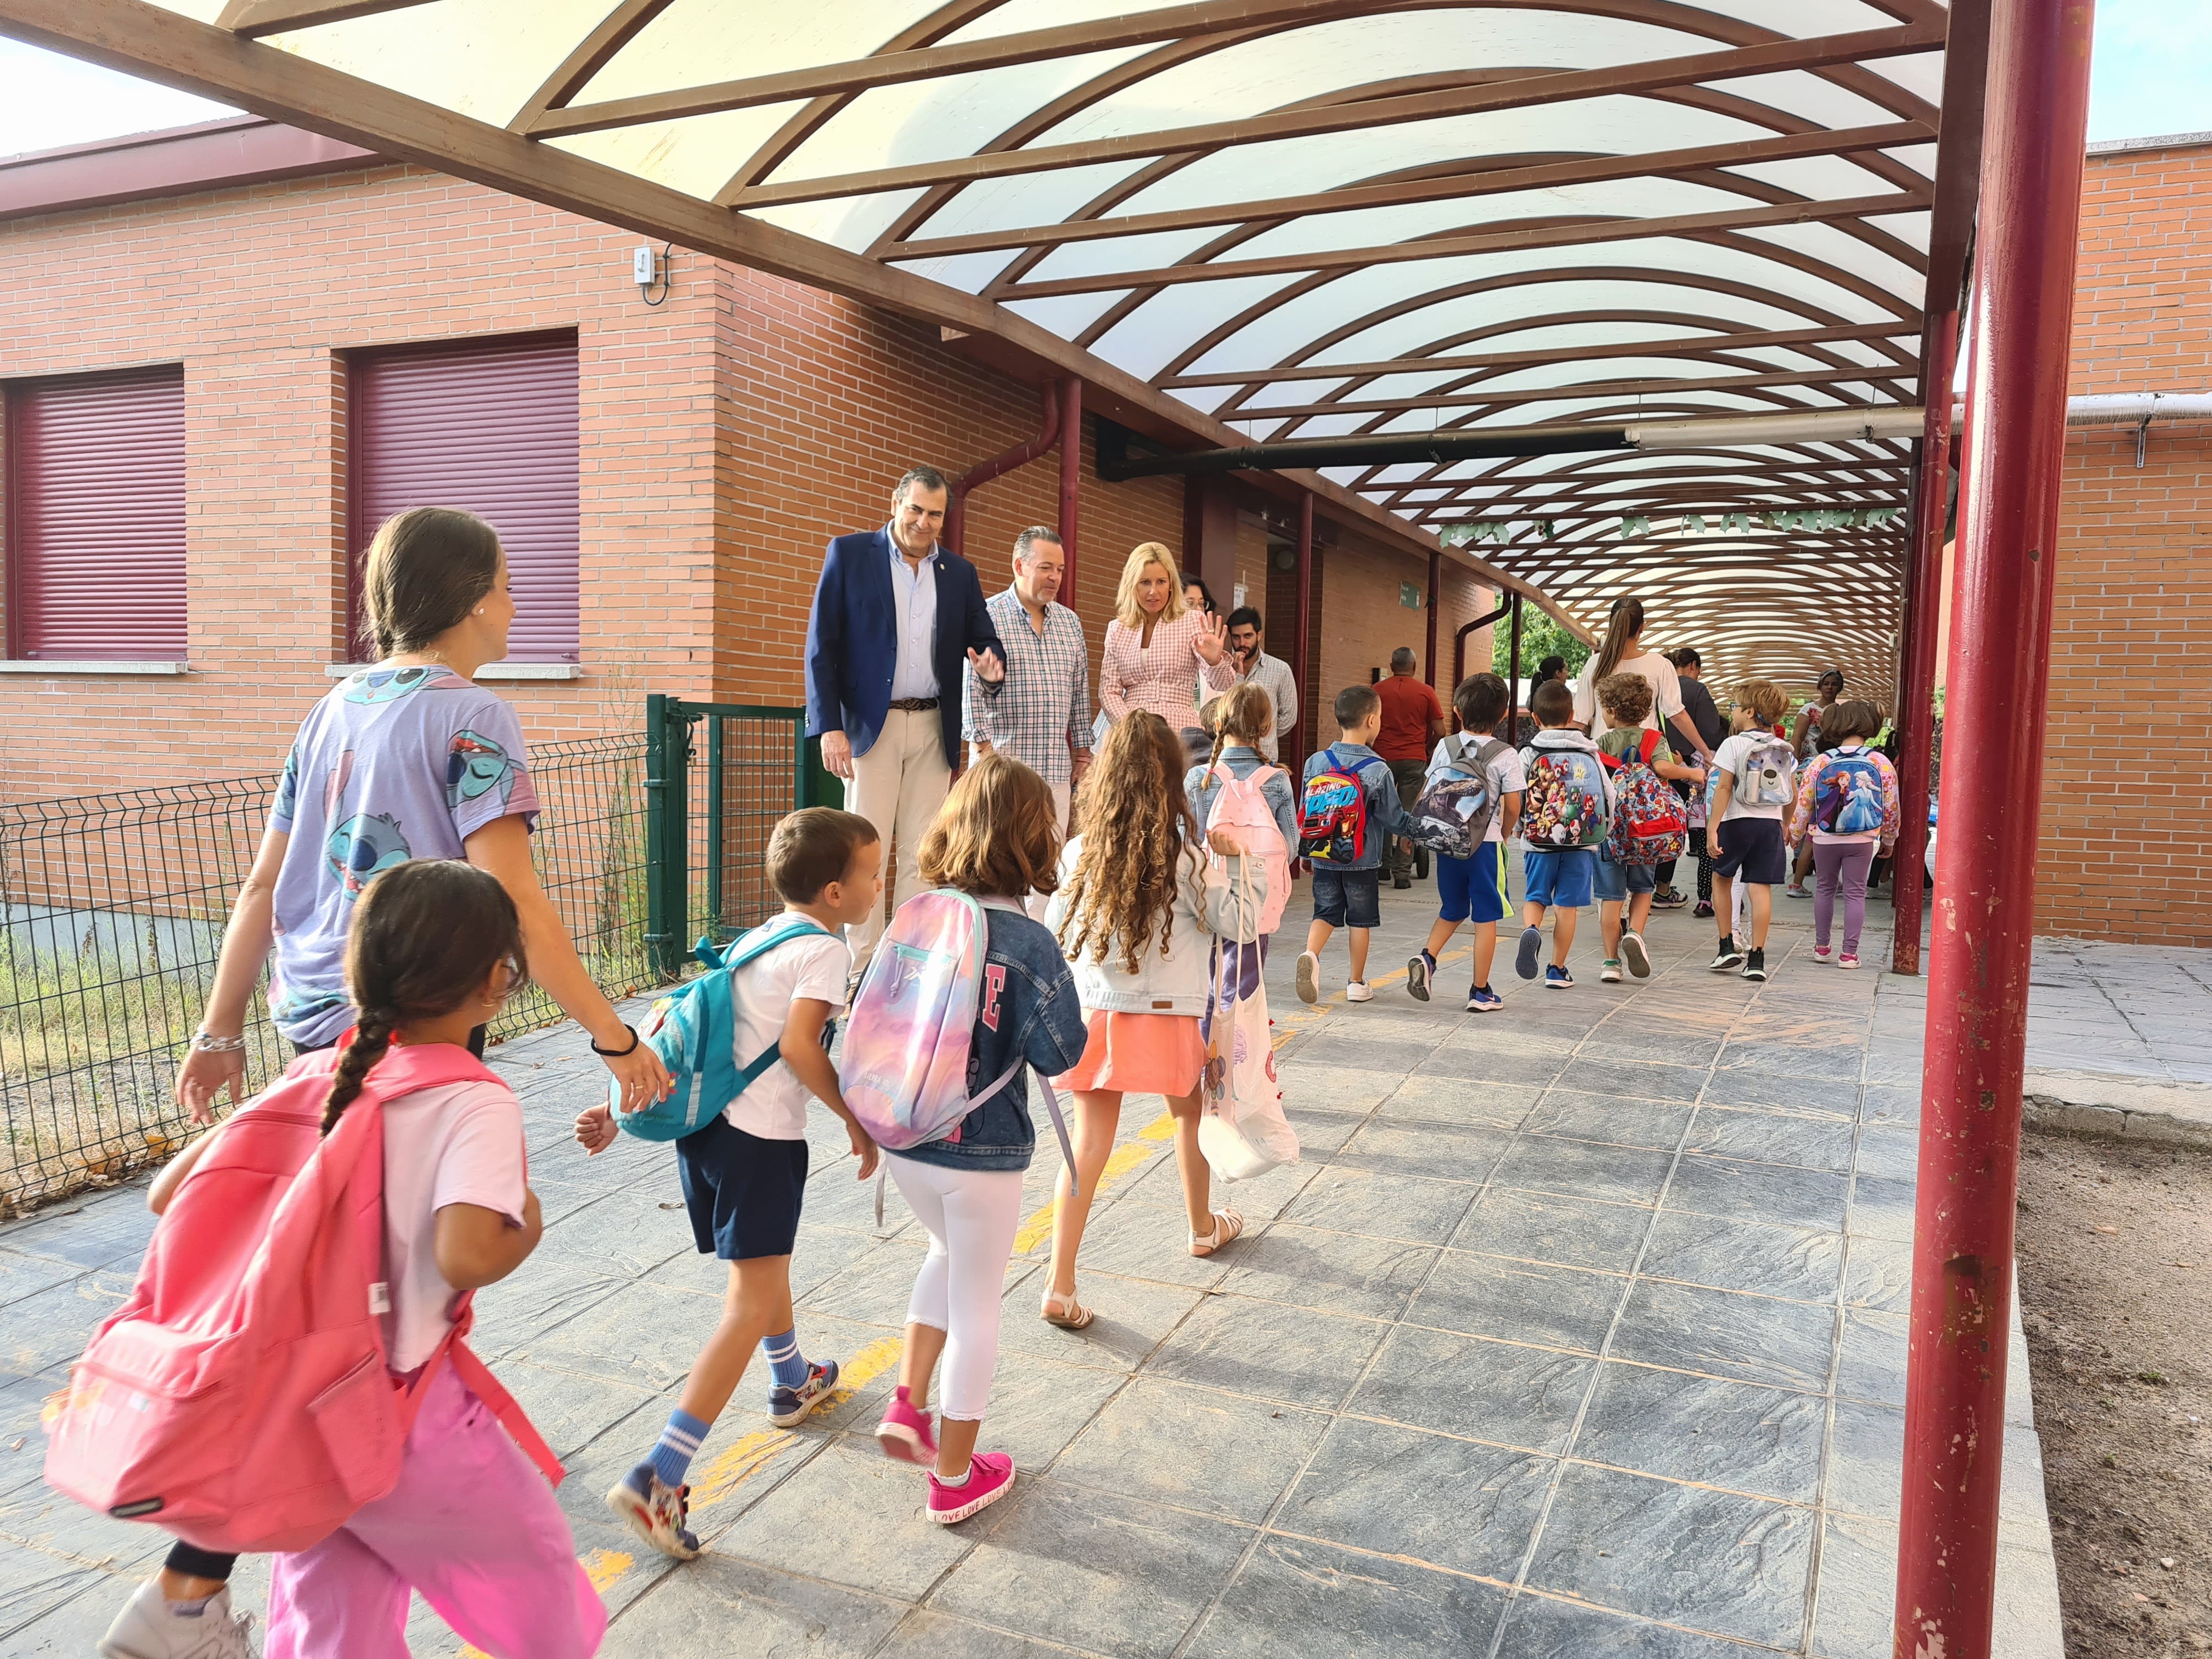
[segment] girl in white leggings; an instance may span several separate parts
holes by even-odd
[[[1006,1494],[1015,1474],[1010,1455],[975,1451],[997,1357],[1002,1282],[1021,1216],[1023,1180],[1036,1144],[1025,1069],[981,1103],[944,1139],[886,1156],[890,1175],[931,1239],[909,1303],[899,1383],[877,1433],[889,1455],[930,1466],[929,1519],[948,1524],[963,1520]],[[930,886],[959,888],[983,902],[989,931],[970,1049],[969,1090],[979,1093],[1018,1062],[1048,1076],[1066,1071],[1082,1055],[1087,1032],[1077,992],[1051,932],[1024,914],[1021,901],[1030,890],[1052,891],[1060,847],[1056,809],[1043,780],[1021,763],[994,753],[963,775],[920,849],[920,872]],[[941,1420],[933,1431],[927,1408],[931,1377],[942,1358]]]

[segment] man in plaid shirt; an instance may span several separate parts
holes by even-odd
[[[1051,788],[1063,835],[1066,832],[1072,790],[1091,763],[1091,715],[1087,647],[1080,622],[1070,608],[1054,602],[1065,573],[1065,552],[1056,532],[1047,526],[1032,526],[1021,532],[1013,547],[1013,585],[986,601],[1007,658],[1003,689],[993,700],[977,697],[972,668],[966,675],[963,734],[979,754],[997,750],[1033,769]],[[1029,913],[1042,920],[1045,901],[1042,896],[1030,896]]]

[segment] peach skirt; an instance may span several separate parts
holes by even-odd
[[[1075,1066],[1058,1081],[1069,1091],[1158,1094],[1173,1098],[1188,1096],[1198,1087],[1206,1059],[1199,1016],[1093,1011],[1089,1015],[1087,1047]]]

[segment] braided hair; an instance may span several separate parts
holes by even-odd
[[[320,1133],[326,1137],[362,1091],[369,1072],[384,1057],[399,1028],[412,1022],[450,1014],[467,1005],[503,963],[510,969],[509,993],[520,988],[528,975],[515,904],[495,877],[461,860],[416,860],[394,866],[372,879],[357,900],[346,951],[346,980],[357,1014],[353,1038],[341,1054],[325,1105]]]

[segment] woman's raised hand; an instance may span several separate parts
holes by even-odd
[[[1206,613],[1200,617],[1200,629],[1194,642],[1194,647],[1200,659],[1209,665],[1218,665],[1227,649],[1227,629],[1225,622],[1214,613]]]

